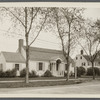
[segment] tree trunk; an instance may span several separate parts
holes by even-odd
[[[26,73],[25,82],[28,83],[29,83],[29,51],[28,38],[28,34],[30,33],[27,33],[27,7],[25,7],[25,32],[26,44]]]
[[[66,81],[69,81],[69,62],[66,63],[68,63],[67,66],[68,64],[67,68],[68,66],[67,70],[67,74]]]
[[[92,60],[91,64],[92,62],[92,66],[93,76],[93,80],[95,80],[95,75],[94,66],[94,62]]]
[[[76,66],[74,67],[75,79],[77,79],[77,67]]]
[[[66,58],[68,67],[67,72],[67,79],[65,80],[69,81],[69,73],[70,61],[69,62],[70,54],[70,32],[71,24],[69,22],[69,27],[68,40],[68,48],[67,59]]]
[[[28,41],[28,37],[26,37],[26,81],[25,79],[26,83],[29,83],[29,50]]]

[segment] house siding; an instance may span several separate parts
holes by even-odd
[[[2,64],[2,69],[3,67],[2,71],[6,71],[6,61],[3,54],[1,52],[0,54],[0,64]]]
[[[15,64],[19,64],[19,71],[23,70],[25,68],[25,64],[21,63],[17,63],[16,61],[16,63],[10,62],[6,62],[6,70],[5,71],[14,69],[15,68]]]
[[[77,55],[74,60],[75,61],[75,65],[76,67],[80,67],[81,66],[85,68],[87,71],[87,68],[93,67],[92,66],[91,62],[86,60],[83,55]],[[94,66],[100,68],[100,64],[96,61],[94,62]],[[82,66],[82,63],[85,63],[85,67],[84,65]],[[79,58],[82,56],[82,59]],[[77,60],[76,58],[77,56]]]
[[[41,76],[42,75],[44,74],[47,69],[48,71],[49,62],[43,61],[29,61],[29,71],[31,72],[32,71],[36,71],[37,75]],[[40,72],[39,67],[39,62],[42,62],[43,64],[43,68]]]
[[[77,55],[74,60],[75,62],[75,66],[77,67],[81,67],[81,66],[85,68],[86,70],[89,66],[88,67],[88,62],[83,56],[84,55]],[[85,66],[81,64],[84,63],[85,63]],[[77,56],[77,60],[76,58]],[[82,57],[82,60],[81,58]]]

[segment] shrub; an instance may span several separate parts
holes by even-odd
[[[14,69],[5,71],[6,72],[0,71],[0,77],[8,77],[6,78],[12,77],[16,77],[16,72],[15,67]]]
[[[47,77],[53,77],[52,73],[48,70],[44,73],[44,75],[42,76]]]
[[[87,69],[87,75],[92,76],[93,75],[93,71],[91,66],[90,68]],[[100,75],[100,69],[96,67],[94,67],[95,75]]]
[[[4,77],[4,72],[2,71],[0,71],[0,77]]]
[[[31,78],[34,77],[38,77],[38,74],[37,76],[35,71],[33,71],[29,73],[29,77]]]
[[[77,76],[80,77],[82,76],[80,75],[84,75],[86,72],[86,71],[84,67],[77,67]]]
[[[26,69],[24,69],[20,71],[20,77],[25,77],[26,75]]]
[[[64,72],[64,77],[67,77],[67,71]]]
[[[10,77],[16,77],[16,69],[15,68],[11,70]]]
[[[71,71],[70,73],[70,77],[73,77],[74,75],[75,74]]]

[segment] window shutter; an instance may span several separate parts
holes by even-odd
[[[39,71],[39,64],[40,63],[36,62],[36,70]]]

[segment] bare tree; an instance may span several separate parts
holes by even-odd
[[[4,9],[2,10],[6,11],[7,14],[9,14],[12,20],[16,25],[17,26],[15,27],[20,26],[20,29],[24,31],[24,33],[23,31],[25,37],[26,43],[26,75],[25,82],[28,83],[29,83],[29,49],[32,44],[36,40],[43,28],[47,18],[48,12],[47,13],[47,8],[28,7],[18,8],[19,7],[10,8],[9,8],[4,7],[0,9]],[[29,42],[29,38],[31,34],[33,37],[32,41]]]
[[[82,20],[83,22],[82,15],[83,9],[79,9],[78,7],[78,9],[74,8],[51,8],[52,14],[50,14],[54,17],[50,17],[50,20],[53,24],[53,28],[55,28],[56,31],[57,29],[58,36],[60,39],[62,48],[62,52],[66,60],[67,66],[67,77],[66,79],[68,82],[69,78],[69,70],[70,64],[72,60],[70,56],[71,55],[71,51],[75,46],[75,34],[76,36],[75,31],[75,29],[79,29],[80,28],[80,24]],[[54,27],[55,25],[57,27]]]

